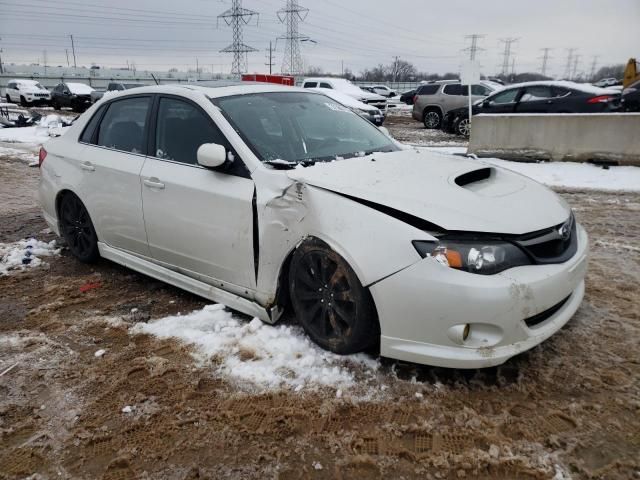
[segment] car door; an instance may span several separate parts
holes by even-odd
[[[86,144],[77,165],[82,172],[81,196],[90,214],[97,232],[99,240],[109,245],[140,255],[149,256],[145,227],[143,217],[140,178],[140,173],[145,162],[147,129],[148,129],[152,96],[147,95],[122,98],[105,104],[97,110],[81,135],[80,141]]]
[[[255,288],[255,276],[253,246],[253,208],[254,184],[243,164],[208,114],[196,104],[180,97],[160,96],[157,103],[155,129],[152,135],[150,149],[153,153],[147,160],[141,173],[144,216],[151,256],[158,261],[180,269],[183,273],[194,276],[199,275],[246,288]],[[197,149],[204,143],[223,144],[234,160],[224,171],[205,168],[197,164]]]
[[[520,95],[520,88],[514,88],[512,89],[508,89],[497,93],[489,97],[479,105],[479,113],[487,113],[491,114],[496,113],[513,113]]]
[[[539,85],[525,87],[515,108],[515,113],[548,113],[554,110],[554,101],[551,86]]]
[[[6,93],[7,96],[10,101],[15,101],[16,96],[15,95],[15,91],[16,85],[14,82],[10,82],[7,86]]]

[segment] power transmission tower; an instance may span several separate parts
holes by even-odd
[[[246,72],[248,67],[247,60],[247,53],[256,51],[258,50],[243,43],[243,26],[248,25],[254,16],[258,16],[257,12],[243,8],[241,5],[241,0],[232,0],[232,7],[219,15],[217,19],[223,19],[226,24],[232,27],[233,35],[233,41],[231,45],[221,50],[222,53],[234,53],[231,74],[239,75]]]
[[[287,0],[285,7],[277,12],[277,16],[281,23],[286,24],[286,36],[280,37],[286,41],[282,67],[282,73],[286,73],[294,75],[303,73],[303,64],[300,49],[300,41],[309,40],[309,37],[300,35],[298,25],[300,21],[304,22],[310,10],[300,6],[297,0]]]
[[[573,59],[574,54],[577,49],[575,48],[571,48],[567,49],[567,59],[565,67],[564,75],[564,79],[570,80],[572,71]]]
[[[542,59],[541,73],[543,76],[547,76],[548,61],[553,57],[549,57],[549,53],[552,49],[548,47],[547,47],[540,49],[544,52],[543,53],[542,57],[537,57]]]
[[[465,39],[471,39],[471,45],[463,50],[464,51],[469,52],[469,60],[474,61],[476,57],[477,52],[485,49],[478,47],[478,40],[479,40],[485,37],[485,35],[477,34],[465,35]]]
[[[591,81],[595,80],[595,75],[596,71],[597,63],[599,57],[600,56],[596,55],[592,57],[592,61],[590,75],[590,79]]]
[[[573,71],[571,79],[576,79],[579,60],[581,56],[579,55],[574,55],[573,60]]]
[[[502,74],[503,76],[507,76],[509,72],[510,58],[513,53],[511,49],[513,43],[517,42],[520,39],[511,37],[509,38],[504,38],[500,39],[500,42],[504,43]]]
[[[272,45],[272,41],[269,42],[269,48],[265,50],[268,52],[265,56],[268,62],[264,64],[269,67],[269,74],[272,74],[272,69],[275,64],[273,60],[273,55],[274,49]]]

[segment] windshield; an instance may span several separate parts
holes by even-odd
[[[303,92],[273,92],[218,98],[214,102],[260,160],[274,164],[301,163],[308,163],[360,156],[371,153],[395,151],[399,148],[385,135],[372,124],[342,105],[323,95]]]

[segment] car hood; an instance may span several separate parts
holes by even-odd
[[[565,222],[570,214],[570,208],[559,196],[540,184],[522,175],[475,160],[427,151],[411,149],[398,152],[374,154],[358,158],[316,164],[312,166],[286,171],[291,179],[347,196],[400,219],[408,214],[436,225],[446,230],[508,234],[522,234],[544,229]]]

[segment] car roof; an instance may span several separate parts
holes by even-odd
[[[211,84],[210,85],[176,84],[148,86],[139,87],[126,93],[124,91],[121,95],[136,95],[144,93],[158,93],[175,94],[179,95],[188,92],[199,92],[210,98],[217,98],[236,95],[259,93],[280,92],[300,92],[309,93],[309,90],[296,87],[265,83],[253,82],[222,82],[217,86],[211,86],[216,82],[202,82]]]
[[[531,86],[554,86],[577,90],[588,93],[597,94],[613,93],[611,89],[596,87],[590,84],[580,83],[563,80],[556,81],[535,81],[518,83],[504,86],[504,90],[509,89],[526,87]]]
[[[32,85],[39,83],[40,82],[36,80],[24,79],[15,79],[8,81],[11,83],[27,84]]]

